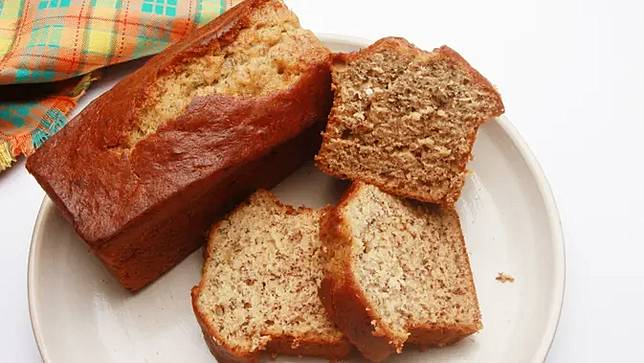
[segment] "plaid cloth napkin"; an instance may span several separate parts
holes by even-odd
[[[160,52],[171,43],[182,38],[197,27],[206,23],[241,1],[237,0],[0,0],[0,86],[0,125],[0,171],[7,169],[20,154],[29,155],[49,137],[62,128],[67,122],[66,114],[71,110],[95,77],[91,72],[101,67],[134,59]]]

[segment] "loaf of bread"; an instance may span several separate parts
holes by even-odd
[[[27,161],[27,167],[91,249],[127,289],[137,290],[147,285],[202,245],[207,230],[215,218],[260,187],[270,188],[306,160],[310,160],[318,147],[318,136],[331,104],[330,53],[311,32],[301,28],[295,15],[279,0],[247,0],[157,56],[93,102]]]
[[[424,347],[450,344],[481,329],[479,308],[468,257],[457,214],[453,209],[442,209],[435,205],[427,204],[390,195],[371,185],[354,183],[336,208],[326,213],[321,222],[321,236],[327,261],[320,293],[328,313],[337,326],[354,345],[371,361],[381,361],[394,352],[400,352],[406,343]]]
[[[463,186],[466,167],[478,127],[485,121],[503,113],[504,109],[500,96],[487,81],[453,50],[443,47],[432,52],[422,51],[400,38],[385,38],[357,53],[337,55],[332,66],[333,85],[335,92],[334,102],[321,149],[316,159],[320,170],[337,177],[365,181],[397,195],[451,206],[457,199]]]
[[[209,347],[219,362],[255,362],[262,351],[278,354],[317,356],[335,360],[348,354],[351,347],[327,317],[318,294],[318,290],[323,276],[322,271],[323,264],[319,231],[320,212],[304,208],[296,209],[282,204],[269,192],[260,190],[212,228],[205,252],[206,259],[201,282],[192,291],[193,307]]]

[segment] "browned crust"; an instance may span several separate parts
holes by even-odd
[[[251,14],[262,5],[281,6],[281,2],[270,0],[248,0],[171,46],[89,105],[63,129],[27,160],[27,167],[74,228],[123,286],[132,291],[137,291],[156,279],[202,245],[204,234],[214,219],[257,188],[271,188],[317,151],[319,139],[316,123],[326,121],[331,102],[329,58],[312,64],[291,88],[264,97],[233,97],[218,94],[196,98],[179,117],[164,124],[153,134],[138,142],[128,154],[121,150],[137,120],[136,110],[144,102],[151,85],[163,74],[183,64],[185,59],[228,44],[249,21]],[[214,135],[207,138],[195,135]]]
[[[423,324],[407,328],[410,334],[407,341],[399,342],[371,307],[363,292],[355,281],[351,269],[350,254],[351,238],[346,228],[346,222],[340,212],[357,193],[364,184],[360,182],[354,182],[345,193],[336,208],[330,210],[322,216],[320,230],[321,239],[327,252],[328,266],[325,270],[325,276],[320,289],[323,304],[330,318],[346,336],[367,359],[376,362],[382,361],[394,352],[400,352],[404,344],[409,344],[423,348],[428,347],[439,347],[454,343],[481,329],[480,318],[475,325]],[[462,231],[460,237],[460,246],[469,271],[470,280],[467,289],[473,294],[478,310],[478,301]],[[456,210],[449,208],[442,211],[451,215],[460,224]]]
[[[435,49],[434,52],[427,52],[416,47],[403,38],[397,37],[386,37],[377,41],[366,48],[350,53],[338,53],[333,56],[333,66],[349,63],[377,52],[383,49],[390,49],[416,56],[426,54],[449,60],[465,70],[477,85],[495,96],[495,106],[493,112],[493,118],[504,113],[504,107],[501,97],[492,84],[466,61],[462,56],[452,49],[446,46]],[[461,171],[460,182],[452,187],[449,193],[440,199],[435,199],[429,194],[417,194],[389,187],[366,175],[347,175],[333,169],[325,159],[320,157],[321,153],[316,156],[316,166],[325,173],[343,179],[356,179],[377,186],[387,192],[403,197],[416,199],[422,201],[440,204],[447,207],[453,206],[459,198],[465,179],[466,167],[471,157],[471,151],[476,138],[478,128],[477,126],[467,138],[469,153],[456,163]],[[335,113],[336,100],[334,98],[334,106],[331,110],[328,123],[330,125],[338,122]],[[333,77],[332,86],[334,91],[340,86]],[[324,132],[322,147],[328,142],[328,135]],[[487,121],[481,119],[481,123]]]
[[[296,336],[286,335],[270,335],[269,341],[262,351],[275,355],[280,354],[295,356],[308,356],[325,358],[331,360],[342,359],[349,355],[352,350],[351,344],[345,339],[335,339],[328,337],[316,335]],[[216,327],[209,324],[205,318],[205,314],[198,307],[197,300],[204,283],[202,278],[198,285],[191,290],[192,304],[195,315],[198,321],[209,349],[219,362],[226,363],[246,363],[257,362],[261,354],[260,350],[252,352],[246,351],[240,352],[235,350],[222,339]],[[272,192],[261,189],[222,219],[232,216],[240,208],[252,203],[254,197],[260,194],[271,199],[278,206],[285,209],[287,214],[292,215],[303,213],[314,213],[313,209],[305,207],[295,207],[281,202]],[[221,223],[221,221],[214,223],[209,233],[209,241]],[[210,246],[205,246],[204,251],[204,261],[210,257]],[[327,207],[323,209],[323,213],[331,209]],[[205,263],[201,272],[205,273]]]
[[[361,352],[364,357],[374,362],[379,362],[385,359],[398,348],[393,343],[395,339],[392,334],[383,324],[354,280],[350,265],[350,257],[351,239],[344,227],[345,223],[342,216],[339,212],[357,192],[359,185],[354,182],[345,193],[336,208],[330,210],[322,216],[320,224],[320,235],[327,257],[328,263],[320,290],[321,299],[330,318],[356,348]]]

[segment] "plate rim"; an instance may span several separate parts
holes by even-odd
[[[489,122],[496,122],[510,139],[519,152],[534,180],[543,202],[550,227],[550,235],[556,260],[552,261],[554,268],[554,275],[553,298],[551,302],[551,310],[546,329],[542,332],[541,342],[533,357],[533,362],[544,362],[553,344],[561,317],[565,295],[566,277],[566,252],[563,229],[557,204],[549,182],[543,170],[535,156],[515,126],[509,122],[507,116],[503,115]],[[33,229],[29,251],[27,271],[27,281],[28,307],[32,330],[38,350],[44,362],[50,361],[45,341],[42,332],[35,295],[36,291],[35,274],[36,264],[35,257],[41,245],[38,241],[42,232],[41,226],[45,217],[49,214],[51,209],[55,207],[49,197],[45,195],[41,204]],[[352,46],[365,47],[372,43],[366,38],[330,33],[315,33],[323,43],[337,43]]]
[[[546,330],[543,332],[539,349],[535,351],[533,362],[545,362],[555,338],[561,317],[565,297],[566,281],[566,252],[563,228],[560,215],[552,189],[538,160],[516,128],[504,114],[494,119],[506,133],[525,160],[526,166],[532,175],[542,198],[550,227],[550,233],[555,254],[556,261],[553,260],[555,281],[553,299],[550,304],[555,308],[551,312]]]

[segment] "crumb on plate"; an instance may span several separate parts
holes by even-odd
[[[508,274],[503,272],[499,272],[496,278],[496,280],[501,282],[503,283],[510,282],[514,282],[514,277]]]

